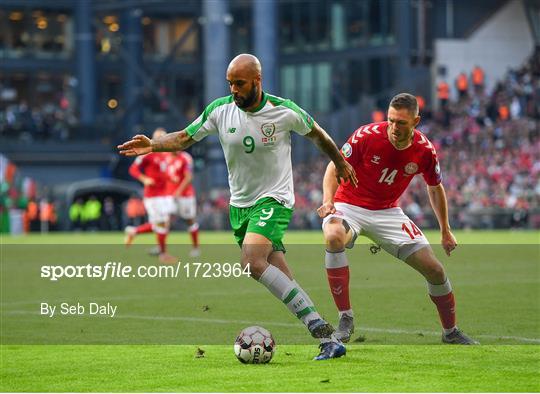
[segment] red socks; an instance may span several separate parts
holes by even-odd
[[[451,329],[456,326],[455,306],[455,302],[453,292],[448,293],[448,294],[440,296],[436,296],[430,295],[431,300],[434,302],[437,308],[442,325],[444,329]]]
[[[344,252],[330,252],[326,251],[325,261],[327,276],[333,298],[337,307],[340,312],[351,310],[349,295],[349,269],[347,260]],[[445,330],[450,330],[456,327],[455,300],[450,282],[447,278],[443,284],[432,284],[428,282],[428,291],[431,299],[437,308],[442,325]]]
[[[151,223],[145,223],[136,227],[136,234],[146,233],[151,232],[153,231]]]
[[[330,287],[331,292],[335,303],[339,311],[345,311],[351,309],[349,296],[349,269],[348,265],[343,267],[335,268],[326,268],[327,276]]]
[[[451,284],[447,277],[444,283],[440,284],[432,284],[427,281],[428,291],[431,299],[437,308],[442,325],[444,330],[450,330],[456,326],[455,306],[455,302]]]
[[[157,238],[160,250],[160,253],[165,253],[166,251],[166,240],[168,233],[156,233]]]
[[[197,223],[195,223],[195,224],[189,227],[189,230],[192,242],[193,248],[198,248],[199,244],[198,236],[199,234],[199,227]]]

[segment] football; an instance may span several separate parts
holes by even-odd
[[[240,362],[248,364],[261,364],[270,362],[273,356],[275,349],[275,342],[270,332],[264,328],[257,326],[252,326],[244,329],[238,334],[234,344],[234,351],[236,356]]]

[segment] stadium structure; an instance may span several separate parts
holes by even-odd
[[[178,131],[195,118],[207,102],[229,93],[223,72],[233,55],[247,51],[261,58],[265,90],[296,101],[319,121],[341,145],[355,128],[383,114],[389,99],[399,91],[411,91],[421,99],[425,121],[421,126],[437,144],[452,153],[442,158],[448,180],[470,199],[461,202],[450,194],[451,202],[458,206],[452,219],[455,227],[539,227],[540,219],[538,208],[538,128],[538,47],[540,40],[540,7],[535,0],[360,0],[262,0],[172,0],[0,0],[0,131],[2,159],[2,213],[13,231],[21,231],[20,220],[31,201],[53,203],[57,218],[52,228],[69,229],[68,207],[78,198],[111,197],[119,213],[130,195],[141,191],[127,174],[129,160],[118,157],[114,146],[137,133],[150,133],[156,126]],[[210,138],[192,149],[196,167],[196,186],[200,190],[204,228],[223,228],[225,221],[214,217],[222,215],[227,183],[226,167],[217,139]],[[293,228],[318,228],[313,209],[318,202],[322,168],[310,168],[308,163],[317,162],[318,152],[309,144],[295,143],[293,149],[299,206]],[[495,156],[494,169],[487,168],[488,185],[479,185],[470,168],[460,168],[448,157],[456,153],[462,162],[474,162],[476,155]],[[425,196],[411,193],[405,203],[410,213],[427,228],[437,223],[425,208]],[[465,99],[453,84],[462,72],[468,76],[477,65],[485,72],[480,92],[470,80]],[[448,82],[450,109],[441,109],[437,88],[441,82]],[[118,214],[118,229],[124,217]],[[520,163],[511,160],[517,153]],[[510,146],[519,139],[521,146]]]
[[[0,392],[540,392],[540,236],[540,0],[0,0]],[[189,147],[190,156],[152,153],[137,160],[120,155],[117,146],[138,134],[181,130],[196,119],[208,103],[230,93],[225,73],[231,59],[242,53],[254,53],[263,63],[264,112],[253,103],[256,121],[240,132],[228,123],[225,151],[251,154],[233,163],[233,198],[252,190],[286,190],[286,200],[256,197],[229,210],[228,176],[222,147],[215,135]],[[355,166],[366,191],[350,194],[352,206],[334,206],[345,219],[321,230],[322,182],[328,160],[311,142],[287,130],[310,133],[311,118],[277,96],[290,98],[331,134],[344,156],[355,165],[360,152],[369,166]],[[284,176],[263,176],[266,169],[287,158],[278,145],[266,144],[276,130],[266,121],[268,112],[295,116],[278,134],[292,137],[292,170],[294,178],[294,214],[289,186],[270,186],[269,180],[290,181],[288,165]],[[413,124],[414,97],[398,95],[410,112],[390,110],[390,133],[384,134],[389,100],[404,91],[415,95],[421,117],[411,146],[397,144]],[[247,96],[217,100],[214,117],[241,116]],[[202,120],[188,129],[197,137],[216,130]],[[232,87],[247,92],[235,63]],[[262,145],[276,160],[254,151],[259,130]],[[417,173],[398,203],[406,215],[393,206],[410,176]],[[332,328],[336,328],[347,349],[329,336]],[[240,362],[270,361],[268,365],[252,366]],[[326,198],[322,216],[333,208]],[[196,193],[189,186],[192,166]],[[242,238],[257,226],[256,237]],[[383,194],[396,196],[387,205]],[[448,199],[448,224],[443,195]],[[274,247],[259,242],[265,236]],[[258,63],[250,62],[253,76]]]

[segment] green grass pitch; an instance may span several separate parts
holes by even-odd
[[[464,392],[540,392],[540,253],[538,232],[505,232],[457,232],[459,247],[450,259],[441,253],[436,231],[427,234],[450,277],[456,294],[458,321],[461,328],[483,344],[477,347],[441,346],[438,320],[435,309],[426,294],[425,283],[412,269],[383,252],[372,256],[364,240],[348,253],[351,269],[351,301],[356,313],[358,342],[349,343],[347,356],[321,363],[310,360],[317,352],[317,345],[298,321],[260,285],[247,278],[150,279],[62,280],[53,283],[38,276],[41,264],[103,264],[106,257],[133,265],[156,266],[156,259],[146,255],[146,250],[154,241],[153,236],[141,236],[128,252],[122,247],[122,234],[53,234],[44,236],[2,237],[1,292],[0,391],[52,392],[262,392],[366,392]],[[337,316],[325,279],[322,237],[321,232],[288,232],[285,242],[288,247],[287,258],[300,284],[307,290],[320,312],[335,324]],[[232,351],[233,338],[244,326],[260,324],[273,333],[277,343],[275,358],[267,365],[243,365],[236,360]],[[79,316],[39,317],[39,302],[81,301],[108,301],[119,305],[115,318]],[[203,261],[236,261],[239,253],[230,233],[202,233]],[[189,237],[182,232],[170,236],[170,252],[187,262]],[[205,358],[195,358],[197,347],[205,349]]]

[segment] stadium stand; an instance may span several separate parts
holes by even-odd
[[[427,108],[419,127],[435,145],[439,155],[452,216],[452,225],[458,228],[538,227],[540,223],[539,203],[540,199],[540,140],[539,136],[540,116],[540,55],[537,49],[527,63],[518,70],[509,70],[503,81],[499,82],[491,93],[469,89],[460,100],[450,101],[448,105],[433,113]],[[291,225],[300,228],[319,228],[319,222],[315,212],[322,198],[320,192],[325,163],[315,159],[312,163],[295,165],[296,199],[296,216]],[[436,226],[436,220],[430,212],[428,198],[421,180],[417,176],[400,202],[407,212],[422,226]],[[509,118],[501,117],[498,108],[506,105],[509,109]]]
[[[452,101],[435,111],[426,108],[419,129],[429,137],[438,151],[451,211],[452,225],[457,228],[489,228],[510,227],[515,228],[540,227],[540,140],[539,136],[540,114],[540,55],[537,49],[527,63],[519,69],[509,70],[504,79],[497,84],[492,93],[470,87],[461,99]],[[324,160],[313,160],[308,163],[298,163],[294,165],[294,172],[296,192],[296,213],[291,224],[291,228],[316,229],[321,225],[316,210],[322,200],[321,185],[326,164]],[[217,230],[228,228],[227,213],[228,189],[217,188],[200,194],[199,203],[201,228]],[[400,202],[406,212],[422,227],[436,227],[436,221],[429,208],[429,202],[421,180],[417,176]],[[1,203],[3,212],[12,202],[4,198]],[[28,116],[36,111],[21,111],[22,103],[18,113]],[[501,115],[501,107],[508,107],[508,116]],[[112,229],[110,225],[103,225],[103,229]],[[42,132],[36,128],[36,136]],[[122,221],[129,220],[125,214]],[[26,203],[19,207],[28,208]]]
[[[278,14],[302,16],[300,29],[290,29],[293,19],[281,18],[273,33],[278,41],[275,53],[266,52],[262,58],[274,59],[279,56],[280,81],[265,73],[265,88],[291,98],[311,113],[341,143],[359,125],[383,117],[388,99],[400,89],[413,92],[426,101],[420,128],[438,148],[454,228],[540,227],[539,184],[540,53],[537,49],[522,67],[511,69],[496,83],[501,73],[491,65],[505,66],[511,63],[461,58],[458,50],[442,51],[457,43],[470,53],[482,43],[482,36],[513,29],[520,51],[507,56],[518,64],[540,39],[536,6],[531,1],[505,0],[476,1],[473,8],[457,1],[455,9],[426,2],[367,2],[364,8],[357,2],[319,1],[317,10],[307,3],[285,0],[274,3]],[[223,52],[216,63],[208,63],[216,54],[204,51],[199,39],[214,26],[198,22],[211,18],[197,1],[171,2],[139,1],[140,11],[131,14],[120,2],[95,1],[93,23],[87,23],[88,2],[44,2],[42,11],[35,1],[23,11],[19,1],[0,7],[0,52],[5,60],[0,66],[0,135],[3,154],[36,186],[35,198],[29,200],[27,209],[34,225],[23,226],[31,230],[83,228],[70,222],[69,208],[76,198],[86,200],[93,192],[104,207],[108,196],[108,209],[117,219],[98,228],[111,229],[142,220],[140,215],[126,214],[126,204],[137,185],[126,183],[129,160],[121,160],[113,147],[133,134],[161,126],[172,130],[194,118],[201,104],[228,91],[221,73],[230,54]],[[202,229],[227,229],[227,171],[216,139],[192,147],[199,200],[200,221]],[[296,140],[292,145],[297,205],[291,227],[318,229],[320,224],[315,211],[321,199],[321,182],[325,164],[311,147]],[[253,23],[251,7],[264,11],[270,5],[265,2],[230,1],[232,53],[268,48],[257,44],[260,30],[255,30],[253,43],[248,37]],[[421,179],[415,179],[401,205],[424,227],[436,226]],[[3,183],[0,208],[6,217],[17,206],[10,197],[17,186]],[[40,199],[55,205],[55,225],[40,226]],[[491,40],[483,53],[492,55],[512,41]],[[128,31],[140,38],[141,46],[131,46],[121,39]],[[428,17],[425,35],[417,34],[414,26]],[[334,29],[334,20],[326,15],[343,18],[344,31]],[[97,60],[82,68],[75,66],[89,56]],[[93,36],[84,46],[78,41],[85,32]],[[458,94],[456,77],[462,72],[462,94]],[[397,25],[392,22],[395,15],[402,15]]]

